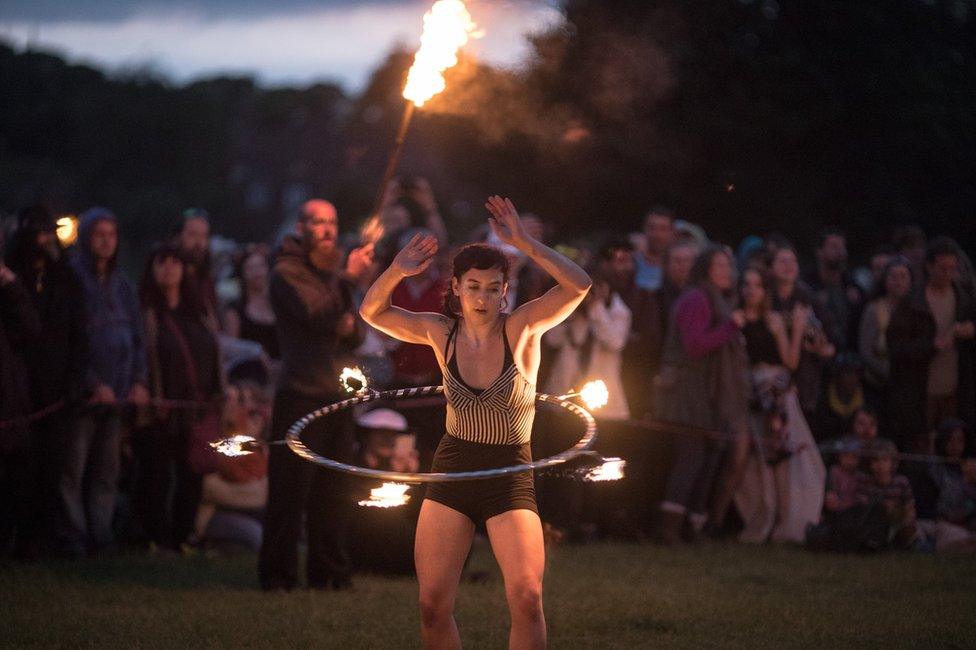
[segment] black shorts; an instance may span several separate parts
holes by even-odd
[[[489,478],[450,482],[432,483],[428,486],[425,498],[441,503],[465,515],[477,524],[497,515],[514,509],[527,509],[538,513],[535,496],[533,471],[526,471],[515,474]],[[500,445],[471,442],[446,434],[441,439],[434,456],[431,472],[459,472],[492,469],[531,462],[531,444],[513,445]]]

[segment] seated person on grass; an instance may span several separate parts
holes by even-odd
[[[916,522],[915,500],[910,483],[904,475],[896,474],[898,451],[894,443],[886,439],[878,438],[867,449],[870,459],[870,473],[865,481],[861,483],[860,495],[869,503],[882,502],[888,517],[889,529],[889,540],[893,548],[906,550],[912,548],[919,537]]]

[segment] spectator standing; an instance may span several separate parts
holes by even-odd
[[[795,329],[788,333],[783,317],[771,308],[772,285],[761,268],[748,268],[743,272],[740,291],[744,325],[742,329],[750,366],[752,393],[750,421],[752,436],[740,435],[733,439],[722,482],[713,500],[711,520],[720,528],[733,498],[744,524],[739,540],[749,542],[763,542],[770,538],[775,542],[801,541],[808,525],[818,520],[822,504],[822,489],[825,470],[791,382],[791,373],[798,366],[802,345],[802,333]],[[806,319],[810,308],[798,302],[793,308],[792,318],[801,322]]]
[[[863,308],[864,294],[860,288],[851,278],[847,270],[848,255],[846,237],[840,230],[831,228],[821,231],[815,253],[816,264],[810,285],[825,315],[824,328],[829,339],[841,352],[856,346],[857,336],[856,326]]]
[[[861,319],[858,342],[858,352],[865,366],[865,384],[868,390],[870,400],[875,408],[884,408],[887,403],[887,392],[891,374],[887,330],[895,306],[911,292],[913,283],[910,264],[906,258],[898,257],[891,260],[884,269],[880,277],[874,298],[867,304]]]
[[[139,287],[145,327],[150,395],[156,403],[145,412],[145,427],[140,430],[137,443],[141,480],[137,491],[143,525],[153,548],[181,549],[193,530],[202,487],[202,474],[190,465],[190,457],[195,433],[205,427],[216,437],[219,433],[219,405],[222,395],[221,365],[216,333],[211,327],[192,280],[186,274],[180,250],[170,242],[153,247]],[[167,404],[169,400],[178,401],[176,405]]]
[[[783,317],[791,336],[794,328],[802,328],[804,343],[799,365],[794,375],[800,404],[808,419],[815,414],[820,398],[823,371],[825,363],[835,355],[837,348],[829,341],[822,324],[824,319],[820,305],[816,301],[809,287],[799,280],[799,263],[795,249],[785,241],[778,241],[770,258],[770,270],[773,281],[772,305]],[[808,320],[800,322],[793,321],[793,308],[798,303],[812,308],[805,312]]]
[[[621,377],[621,353],[626,344],[631,327],[632,315],[630,310],[619,294],[613,291],[606,279],[599,278],[594,281],[591,297],[586,306],[586,311],[592,343],[589,359],[584,375],[585,379],[602,379],[606,384],[609,396],[607,404],[599,411],[600,417],[611,419],[628,419],[630,415]]]
[[[185,272],[195,294],[195,300],[203,309],[213,328],[217,327],[218,320],[216,288],[213,273],[213,262],[210,247],[210,214],[202,208],[188,208],[182,213],[180,225],[176,238],[185,266]]]
[[[223,325],[225,333],[229,336],[259,343],[268,357],[274,360],[280,359],[280,352],[275,325],[275,317],[271,304],[269,290],[269,269],[268,256],[258,248],[245,253],[240,262],[237,274],[240,280],[242,290],[240,300],[224,313]]]
[[[674,229],[675,215],[671,210],[661,207],[654,207],[645,216],[643,228],[644,240],[643,250],[635,252],[634,257],[636,272],[636,284],[641,288],[653,291],[660,288],[663,277],[663,255],[674,239]]]
[[[118,220],[112,212],[96,206],[81,215],[78,239],[72,263],[84,291],[89,357],[87,372],[88,405],[76,418],[64,449],[65,459],[59,483],[62,517],[56,531],[59,545],[66,554],[78,557],[114,547],[114,537],[112,529],[120,467],[123,401],[129,401],[138,407],[145,406],[148,400],[145,340],[136,289],[117,267],[118,241]]]
[[[930,433],[942,418],[958,416],[972,426],[974,405],[973,364],[974,313],[976,307],[968,293],[960,289],[955,281],[958,275],[959,252],[958,245],[948,238],[937,238],[931,242],[926,253],[926,284],[897,305],[892,314],[888,330],[888,343],[891,360],[891,376],[899,378],[890,387],[889,417],[896,441],[905,450],[926,453],[931,449]]]
[[[271,440],[282,440],[293,421],[322,405],[340,400],[337,359],[344,350],[353,350],[360,343],[350,283],[340,274],[341,251],[338,247],[338,215],[330,202],[316,199],[302,205],[297,234],[284,239],[271,275],[270,294],[276,320],[283,365],[273,408]],[[268,499],[258,571],[263,590],[293,589],[297,585],[298,545],[303,518],[307,514],[308,553],[307,574],[309,588],[347,588],[351,586],[351,566],[344,537],[350,505],[346,479],[335,472],[321,472],[280,445],[271,447],[268,472]],[[352,461],[354,443],[348,414],[311,424],[302,435],[308,444],[331,458]],[[370,267],[372,252],[372,247],[350,251],[345,273],[352,279]]]
[[[41,323],[41,333],[23,352],[28,361],[27,378],[33,411],[50,410],[50,414],[31,423],[31,444],[37,484],[31,488],[32,531],[25,531],[23,550],[26,555],[37,555],[43,540],[52,534],[58,508],[57,490],[63,459],[62,450],[67,441],[74,416],[85,400],[88,347],[82,286],[61,250],[55,234],[56,224],[50,212],[42,206],[33,206],[20,211],[18,228],[10,242],[7,264],[27,290]]]
[[[739,329],[744,323],[741,313],[734,317],[730,297],[734,285],[734,263],[730,250],[713,244],[698,256],[691,277],[690,287],[675,304],[664,350],[661,369],[655,386],[660,402],[658,411],[662,420],[725,435],[746,435],[748,430],[748,361]],[[683,527],[687,522],[686,532],[693,536],[707,521],[707,504],[724,446],[719,440],[702,435],[679,433],[673,439],[674,458],[661,507],[660,539],[667,544],[679,541]]]
[[[26,419],[31,410],[30,396],[27,385],[23,379],[27,374],[23,351],[31,346],[42,330],[40,321],[28,293],[12,270],[0,260],[0,419],[4,424],[0,425],[0,559],[13,549],[16,556],[30,559],[29,534],[32,529],[31,492],[34,486],[36,469],[30,451],[30,427]]]

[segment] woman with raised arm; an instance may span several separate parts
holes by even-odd
[[[433,313],[414,313],[391,306],[391,294],[401,279],[421,272],[432,262],[438,246],[435,237],[414,237],[367,292],[360,311],[367,323],[404,342],[430,345],[443,372],[447,408],[446,431],[436,451],[431,472],[456,472],[488,469],[528,462],[542,334],[569,316],[584,298],[592,283],[588,275],[575,263],[527,235],[512,201],[495,196],[488,198],[489,226],[502,242],[513,245],[553,277],[558,284],[541,297],[520,306],[513,313],[505,315],[508,260],[498,249],[482,244],[467,245],[455,255],[451,283],[446,302],[450,316]],[[542,606],[543,538],[531,472],[496,478],[429,485],[418,523],[414,555],[420,588],[421,634],[425,647],[448,648],[461,646],[453,611],[460,575],[478,523],[484,520],[492,548],[502,571],[511,618],[510,648],[540,648],[546,645],[546,629]]]

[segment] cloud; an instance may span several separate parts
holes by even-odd
[[[262,84],[303,84],[324,80],[334,80],[351,89],[357,89],[396,43],[412,46],[418,42],[422,27],[422,16],[431,3],[423,0],[385,2],[381,0],[367,3],[333,2],[315,9],[282,11],[266,15],[229,14],[217,17],[190,9],[161,11],[158,4],[145,5],[136,13],[119,21],[93,18],[34,21],[0,19],[0,34],[23,46],[29,38],[34,45],[57,49],[71,58],[113,68],[150,66],[179,81],[220,73],[255,75]],[[471,12],[486,36],[468,46],[469,53],[499,65],[517,65],[529,50],[523,35],[559,20],[561,13],[546,3],[481,3],[471,3]],[[118,0],[110,0],[109,5],[136,5]],[[284,5],[303,4],[303,0],[292,0]],[[211,2],[211,9],[222,2]]]

